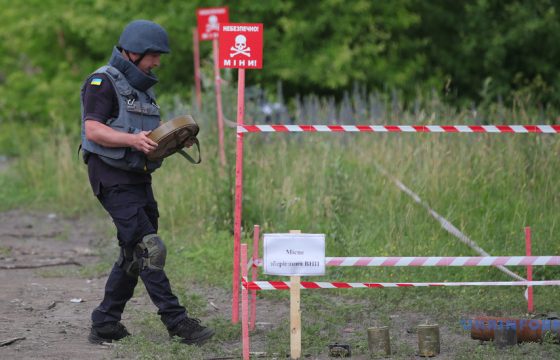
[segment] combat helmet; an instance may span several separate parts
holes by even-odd
[[[162,26],[151,21],[145,20],[134,20],[125,27],[120,37],[118,45],[123,50],[139,54],[154,53],[169,53],[170,51],[167,32]]]

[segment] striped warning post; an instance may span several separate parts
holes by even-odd
[[[490,133],[494,134],[499,133],[536,133],[555,134],[560,133],[560,125],[237,125],[237,133],[274,132],[346,132],[395,133]]]
[[[560,286],[560,280],[548,280],[546,281],[505,281],[483,282],[440,282],[418,283],[359,283],[337,282],[308,282],[302,281],[300,287],[303,289],[338,289],[361,288],[380,288],[403,287],[447,287],[470,286]],[[243,278],[243,286],[249,290],[289,290],[290,286],[290,282],[278,281],[253,281],[249,282]]]

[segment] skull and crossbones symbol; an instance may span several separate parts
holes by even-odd
[[[243,35],[237,35],[235,38],[235,46],[230,47],[230,50],[234,52],[230,53],[230,57],[233,57],[242,54],[248,57],[251,57],[250,51],[250,47],[247,47],[247,40],[245,36]]]
[[[219,31],[219,26],[218,19],[216,15],[210,15],[208,18],[208,22],[206,25],[206,32]]]

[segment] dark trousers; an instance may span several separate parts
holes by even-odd
[[[117,229],[117,237],[121,248],[134,249],[144,236],[157,233],[159,215],[156,202],[153,196],[151,184],[127,184],[102,188],[98,198],[105,209],[110,215]],[[122,313],[128,300],[133,296],[134,289],[138,282],[138,277],[128,275],[117,262],[113,267],[105,286],[104,298],[100,305],[93,311],[92,316],[93,325],[100,325],[104,323],[120,321]],[[186,317],[186,311],[172,292],[169,281],[164,271],[146,268],[141,270],[139,275],[142,280],[151,299],[158,309],[158,313],[167,328],[171,328]]]

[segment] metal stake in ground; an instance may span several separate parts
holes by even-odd
[[[236,168],[235,189],[235,202],[234,225],[234,251],[233,286],[232,311],[232,323],[238,323],[239,301],[239,264],[240,252],[241,230],[242,193],[243,161],[243,134],[237,134]],[[244,86],[245,74],[244,69],[239,69],[238,78],[238,97],[237,120],[238,123],[243,123],[244,111]]]
[[[221,167],[222,174],[226,163],[224,144],[223,124],[224,124],[222,107],[220,67],[218,62],[219,54],[218,38],[220,31],[220,24],[229,22],[228,7],[218,7],[214,8],[207,8],[197,9],[197,14],[198,32],[200,40],[213,40],[213,50],[214,72],[217,116],[219,148],[219,155]]]
[[[249,345],[249,328],[248,319],[249,315],[248,308],[248,290],[245,286],[242,289],[242,338],[243,360],[250,360]],[[241,244],[241,259],[242,275],[243,279],[248,279],[247,258],[247,244]]]
[[[526,252],[526,256],[531,256],[531,231],[530,227],[526,227],[525,230]],[[527,292],[528,313],[532,313],[534,311],[533,304],[533,287],[528,285]],[[527,268],[527,279],[528,281],[532,281],[533,276],[532,275],[532,269],[533,271],[532,265],[528,265]]]
[[[228,23],[220,25],[219,36],[220,41],[219,58],[219,68],[238,68],[238,74],[237,124],[243,125],[244,121],[244,99],[245,77],[245,69],[262,69],[262,63],[263,29],[263,24],[249,24]],[[232,293],[232,323],[237,323],[239,320],[239,294],[240,272],[239,266],[240,260],[241,224],[242,200],[243,151],[243,134],[237,133],[236,171],[235,188],[234,233],[233,270]],[[236,42],[240,35],[243,35],[245,45],[251,47],[251,52],[247,54],[241,59],[231,58],[231,48],[235,46]]]
[[[214,72],[215,80],[216,107],[217,109],[218,132],[219,148],[219,154],[220,162],[222,169],[225,168],[226,162],[224,146],[224,125],[222,105],[221,90],[221,84],[220,69],[218,61],[219,53],[218,39],[216,37],[213,41]]]

